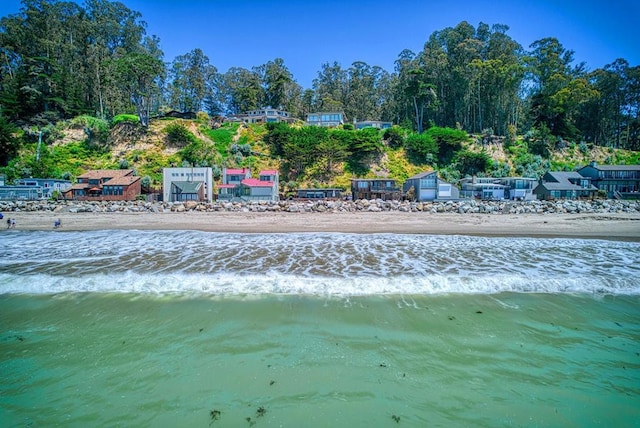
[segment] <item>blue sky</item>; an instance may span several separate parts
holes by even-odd
[[[507,24],[510,28],[507,34],[526,48],[534,41],[549,36],[558,38],[565,48],[575,51],[576,62],[586,62],[588,69],[600,68],[618,58],[625,58],[632,66],[640,64],[640,33],[637,29],[640,18],[640,0],[527,0],[397,0],[393,1],[305,0],[121,0],[130,9],[140,12],[148,25],[147,32],[159,36],[166,61],[197,48],[201,48],[221,73],[234,66],[250,68],[281,57],[299,84],[308,89],[323,63],[337,61],[346,69],[355,61],[362,61],[392,71],[397,56],[404,49],[419,51],[432,33],[466,20],[476,28],[479,22]],[[0,0],[0,17],[19,12],[21,0]]]

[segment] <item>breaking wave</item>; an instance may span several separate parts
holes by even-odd
[[[640,294],[640,244],[627,242],[571,239],[510,238],[429,235],[316,233],[312,234],[233,234],[190,231],[133,231],[119,230],[90,232],[26,232],[8,233],[3,236],[3,256],[0,260],[0,294],[15,293],[42,294],[72,292],[103,292],[232,295],[301,294],[328,296],[360,295],[521,292],[526,293],[573,293]]]

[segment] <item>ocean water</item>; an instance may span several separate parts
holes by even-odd
[[[7,232],[0,234],[0,425],[10,427],[64,426],[243,427],[457,427],[538,426],[543,427],[640,426],[640,243],[616,241],[379,234],[229,234],[185,231]]]

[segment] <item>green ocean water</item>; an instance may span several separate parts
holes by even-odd
[[[82,427],[105,426],[142,427],[449,427],[640,427],[640,296],[525,293],[412,295],[383,295],[343,297],[268,294],[243,296],[72,293],[50,294],[0,294],[0,424],[4,427]]]

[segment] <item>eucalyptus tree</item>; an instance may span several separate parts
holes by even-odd
[[[284,63],[283,58],[278,58],[259,66],[253,68],[253,72],[259,77],[262,89],[262,94],[260,102],[262,106],[268,106],[276,108],[288,108],[291,103],[292,92],[297,92],[292,90],[297,84],[294,80],[293,76]]]
[[[637,135],[638,117],[640,106],[640,66],[631,67],[625,59],[618,59],[602,68],[592,71],[587,77],[597,94],[581,106],[575,125],[581,130],[586,141],[599,145],[607,145],[624,148],[633,149],[638,147]]]
[[[72,2],[54,2],[43,0],[23,0],[23,8],[20,13],[0,19],[0,57],[2,64],[0,71],[0,87],[2,91],[3,110],[10,116],[30,116],[43,111],[56,111],[62,114],[75,113],[82,109],[82,89],[77,74],[82,71],[82,63],[86,22],[78,5]]]
[[[472,110],[471,125],[470,130],[477,132],[487,129],[491,129],[501,135],[505,135],[510,124],[517,127],[522,107],[522,102],[520,96],[520,90],[524,76],[524,67],[522,63],[523,48],[507,35],[508,26],[500,24],[493,25],[490,29],[486,24],[480,23],[476,33],[478,38],[483,44],[482,54],[480,58],[472,60],[470,65],[473,72],[470,86],[472,95],[468,101]]]
[[[552,135],[571,138],[579,136],[579,131],[574,124],[574,116],[578,113],[578,108],[591,98],[597,95],[585,77],[584,63],[573,66],[574,52],[566,49],[562,45],[556,38],[545,38],[536,41],[529,46],[532,50],[526,59],[532,92],[530,100],[531,106],[530,112],[534,126],[544,125],[551,131]]]
[[[259,108],[262,101],[262,87],[259,75],[253,71],[238,67],[231,67],[223,76],[221,80],[221,89],[226,111],[231,114],[236,114]]]
[[[217,73],[217,69],[211,65],[208,58],[201,49],[197,48],[183,55],[177,56],[171,64],[170,71],[170,80],[168,89],[170,106],[181,111],[190,111],[197,112],[202,109],[205,98],[211,95],[211,88],[208,83]]]
[[[146,23],[141,20],[141,14],[127,8],[123,3],[104,0],[85,0],[85,12],[90,25],[86,41],[86,59],[87,63],[89,92],[91,96],[90,102],[96,106],[100,117],[104,118],[116,114],[127,105],[128,101],[123,99],[126,95],[120,88],[120,82],[114,79],[113,61],[118,55],[138,51],[145,35]]]
[[[11,116],[30,117],[43,112],[55,112],[60,115],[66,116],[97,111],[102,118],[112,114],[128,105],[128,98],[120,89],[120,85],[113,77],[113,60],[120,55],[138,50],[145,32],[145,23],[140,20],[140,14],[130,10],[121,3],[104,0],[87,0],[83,7],[72,1],[42,0],[22,0],[23,7],[20,13],[3,18],[0,22],[0,55],[2,62],[0,81],[0,94],[5,112]]]
[[[115,61],[114,68],[124,91],[129,94],[131,101],[135,107],[141,124],[145,127],[148,127],[153,95],[158,92],[156,90],[158,80],[164,71],[164,65],[161,60],[148,53],[142,53],[132,52],[122,56]]]
[[[343,69],[339,63],[333,61],[333,64],[326,63],[322,64],[321,69],[318,73],[317,77],[313,80],[312,85],[315,92],[315,101],[314,110],[319,111],[344,111],[348,90],[348,78],[347,71]]]
[[[346,95],[345,113],[347,117],[360,120],[380,120],[382,108],[388,93],[385,92],[388,81],[388,73],[379,66],[371,66],[362,61],[358,61],[353,63],[347,71],[347,75],[348,91]]]

